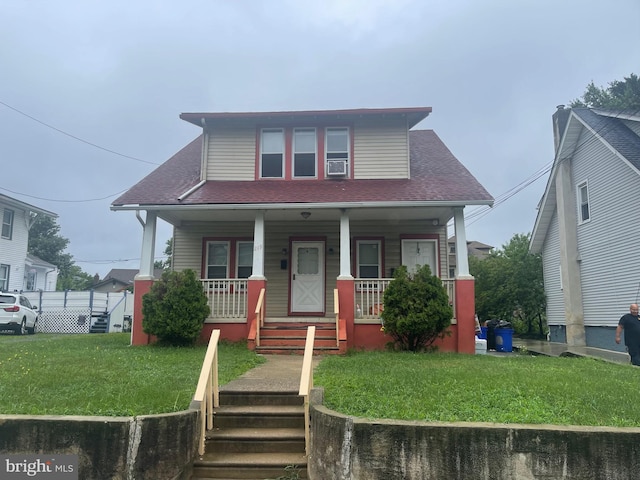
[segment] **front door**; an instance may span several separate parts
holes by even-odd
[[[292,246],[291,289],[291,313],[305,313],[324,314],[324,242],[318,241],[293,241]]]
[[[404,239],[402,242],[402,264],[406,265],[409,273],[414,273],[419,266],[429,265],[432,275],[441,276],[437,268],[436,245],[436,240],[416,239]]]

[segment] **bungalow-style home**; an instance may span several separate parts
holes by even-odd
[[[133,289],[135,276],[139,273],[139,269],[111,269],[102,280],[97,275],[91,288],[92,290],[105,293],[114,292],[121,292],[130,288]],[[154,278],[158,278],[162,275],[163,269],[159,269],[155,268],[153,272]]]
[[[636,193],[640,179],[640,117],[637,112],[627,113],[584,108],[565,108],[560,105],[552,117],[555,146],[555,158],[546,188],[540,203],[530,243],[530,252],[542,254],[545,292],[547,299],[547,320],[550,330],[550,340],[577,346],[589,346],[623,351],[624,347],[615,343],[615,328],[620,317],[629,311],[629,304],[640,301],[640,244],[632,233],[639,219],[640,197]]]
[[[478,241],[471,240],[467,240],[467,252],[468,256],[473,256],[479,259],[483,259],[488,256],[493,248],[494,247]],[[454,235],[448,239],[448,245],[449,253],[448,257],[449,261],[449,277],[454,279],[457,273],[456,265],[457,267],[456,254],[456,239]]]
[[[206,339],[215,327],[227,340],[248,339],[251,348],[286,347],[293,329],[315,324],[327,349],[382,348],[391,339],[381,331],[380,312],[383,308],[383,292],[400,264],[412,270],[426,263],[447,287],[455,313],[450,335],[438,345],[443,350],[474,353],[474,283],[468,272],[464,215],[465,205],[492,205],[493,199],[432,130],[411,130],[431,113],[431,107],[231,113],[183,113],[181,118],[203,130],[201,135],[112,203],[111,209],[135,211],[143,227],[141,269],[135,280],[133,344],[149,342],[141,327],[141,299],[153,282],[153,260],[157,217],[174,226],[172,264],[175,270],[195,269],[209,298],[211,312],[202,334]],[[448,278],[447,222],[453,218],[459,250],[457,278]]]
[[[58,273],[57,267],[27,253],[28,247],[29,231],[38,215],[46,215],[57,219],[57,214],[29,204],[0,193],[0,212],[2,216],[2,223],[0,237],[0,291],[33,291],[38,290],[55,291]]]

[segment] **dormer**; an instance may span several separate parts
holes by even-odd
[[[183,113],[180,118],[203,128],[203,157],[202,180],[273,181],[296,181],[305,180],[332,181],[344,179],[396,179],[409,178],[409,130],[429,115],[431,107],[410,108],[367,109],[285,112],[211,113]]]

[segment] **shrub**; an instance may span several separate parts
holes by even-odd
[[[177,272],[165,271],[160,279],[153,284],[149,292],[142,297],[143,329],[145,333],[157,336],[160,342],[172,345],[193,345],[199,336],[204,322],[210,311],[205,293],[193,270],[187,270]]]
[[[448,295],[439,278],[432,275],[429,266],[424,266],[419,268],[414,275],[409,275],[406,266],[402,266],[396,269],[393,280],[387,288],[384,294],[384,309],[381,315],[384,323],[384,331],[393,337],[394,341],[401,350],[418,351],[429,349],[435,349],[432,345],[435,340],[449,334],[447,330],[451,323],[453,311],[449,303]]]

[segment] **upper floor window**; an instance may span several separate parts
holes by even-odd
[[[347,174],[349,165],[349,129],[345,127],[338,128],[326,128],[326,140],[325,151],[327,175]]]
[[[579,223],[587,222],[590,218],[589,195],[587,182],[584,182],[578,185],[579,211]]]
[[[14,218],[14,211],[9,209],[4,209],[2,225],[1,236],[3,238],[11,240],[12,238],[12,234]]]
[[[8,291],[9,287],[9,283],[10,265],[0,264],[0,291]]]
[[[261,134],[261,155],[260,176],[263,178],[282,178],[284,171],[284,130],[280,129],[264,129]]]
[[[317,144],[316,135],[316,130],[312,128],[296,128],[293,132],[293,177],[316,177],[316,164],[317,166],[316,155]]]

